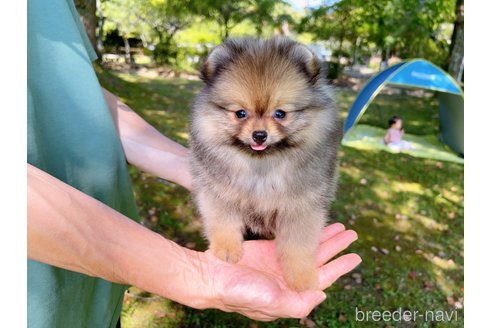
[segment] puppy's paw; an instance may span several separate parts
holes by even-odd
[[[298,269],[293,272],[285,273],[285,277],[288,285],[291,289],[298,291],[312,290],[317,289],[318,285],[318,278],[316,270],[306,270]]]
[[[241,242],[234,241],[228,240],[223,240],[219,241],[211,242],[210,248],[215,256],[220,259],[227,262],[232,263],[237,263],[241,259],[243,251],[242,250],[242,246]]]
[[[292,258],[283,261],[283,267],[284,277],[289,287],[294,290],[298,291],[313,290],[318,288],[318,275],[315,266],[311,264],[304,260],[297,261]]]

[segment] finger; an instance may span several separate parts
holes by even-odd
[[[258,314],[254,313],[254,314],[238,312],[249,318],[255,320],[264,322],[268,322],[273,321],[279,318],[280,317],[274,317],[262,314]]]
[[[236,306],[230,304],[225,307],[218,308],[222,311],[230,313],[231,312],[236,312],[241,314],[244,316],[254,320],[266,322],[272,321],[280,318],[279,312],[267,307],[261,307],[256,303],[254,303],[249,306],[240,305]]]
[[[317,264],[321,265],[325,263],[332,258],[345,249],[358,238],[357,233],[352,230],[348,230],[341,232],[331,238],[320,245],[318,249],[317,256]]]
[[[301,318],[308,316],[311,311],[318,305],[323,302],[326,298],[326,294],[319,290],[310,290],[304,291],[299,293],[289,289],[287,289],[282,291],[282,295],[279,300],[280,309],[278,311],[280,317]]]
[[[339,233],[345,230],[345,226],[343,224],[339,223],[334,223],[324,228],[322,234],[320,241],[321,244],[334,236]]]
[[[318,271],[320,286],[323,290],[331,286],[338,278],[354,269],[358,265],[360,264],[362,260],[359,255],[352,253],[342,256],[330,262],[319,269]]]

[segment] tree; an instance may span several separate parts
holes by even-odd
[[[138,18],[152,29],[158,39],[158,43],[162,43],[169,44],[177,32],[183,29],[191,23],[192,19],[189,8],[190,4],[190,1],[175,0],[155,0],[143,1],[139,0],[135,9],[135,13]]]
[[[357,48],[360,47],[361,37],[367,37],[363,24],[364,18],[362,5],[361,1],[355,0],[342,0],[334,5],[332,8],[333,12],[332,18],[333,20],[332,24],[335,30],[335,35],[338,40],[337,57],[339,62],[343,52],[343,44],[345,40],[350,41],[353,62],[351,63],[355,65]]]
[[[96,30],[97,26],[96,7],[96,0],[75,0],[74,2],[78,11],[81,16],[85,29],[94,49],[97,51],[97,43]]]
[[[364,23],[364,16],[363,1],[355,0],[342,0],[331,5],[321,6],[315,9],[311,9],[307,15],[302,19],[297,28],[298,32],[304,32],[308,31],[314,33],[317,40],[333,40],[335,49],[334,54],[339,62],[343,52],[343,46],[345,41],[349,41],[352,46],[352,57],[355,57],[355,53],[361,42],[361,37],[368,37],[367,33],[368,27]]]
[[[186,27],[190,25],[193,20],[190,9],[194,4],[189,0],[151,0],[149,1],[139,1],[136,11],[136,15],[140,20],[151,28],[157,38],[157,42],[154,49],[154,58],[158,63],[171,64],[176,60],[178,49],[174,42],[174,38],[177,32],[181,31]]]
[[[178,49],[174,42],[174,38],[177,32],[181,31],[191,23],[193,19],[191,12],[192,5],[191,0],[111,0],[105,2],[104,12],[108,20],[115,24],[119,32],[125,41],[125,48],[128,48],[128,38],[133,37],[137,37],[141,39],[145,45],[153,50],[154,59],[157,63],[164,64],[172,64],[176,59]]]
[[[301,30],[313,32],[318,40],[332,40],[336,42],[335,51],[339,56],[343,49],[345,40],[349,42],[353,58],[357,57],[356,50],[362,46],[373,44],[381,55],[383,67],[392,54],[398,54],[404,57],[421,57],[426,58],[438,64],[443,64],[447,53],[448,46],[442,27],[444,23],[451,22],[454,4],[453,0],[383,0],[373,1],[351,0],[340,0],[330,5],[322,6],[309,12],[300,25]]]
[[[248,17],[248,13],[247,9],[250,2],[249,0],[237,0],[233,1],[227,0],[206,0],[200,1],[198,0],[196,6],[196,12],[213,21],[217,22],[221,29],[221,36],[222,40],[228,39],[231,29],[235,26],[246,19]]]
[[[271,0],[251,0],[251,5],[248,11],[248,17],[255,26],[256,34],[257,37],[261,37],[264,28],[268,25],[274,25],[276,22],[276,18],[274,15],[274,11],[277,4],[285,4],[285,1]]]
[[[397,22],[400,26],[396,35],[396,41],[395,48],[403,57],[419,57],[426,58],[439,65],[444,66],[448,50],[449,34],[443,32],[443,27],[447,24],[451,23],[453,19],[454,0],[430,0],[426,1],[414,0],[400,0],[396,9]]]
[[[448,59],[448,65],[447,69],[450,74],[454,78],[458,81],[461,81],[462,74],[463,70],[464,52],[464,0],[457,0],[455,8],[455,19],[453,32]]]
[[[104,26],[105,18],[103,13],[101,0],[96,0],[96,6],[98,22],[97,27],[96,46],[96,50],[98,53],[102,53],[104,49],[103,44]]]
[[[393,35],[397,34],[394,28],[398,29],[399,27],[395,25],[395,10],[393,2],[386,0],[384,0],[368,4],[365,18],[366,17],[370,23],[369,41],[374,42],[381,55],[380,69],[384,68],[387,65],[391,48],[394,44],[396,39]]]
[[[139,19],[135,13],[135,10],[138,0],[113,0],[109,1],[105,1],[102,5],[102,10],[106,19],[106,27],[109,29],[116,29],[118,33],[123,39],[125,47],[125,60],[128,64],[132,64],[133,61],[130,50],[129,39],[133,37],[141,37],[146,31],[148,34],[148,30]]]

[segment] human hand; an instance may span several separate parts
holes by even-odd
[[[307,316],[315,306],[323,302],[326,297],[323,290],[329,287],[341,276],[352,270],[361,262],[361,258],[355,254],[347,254],[324,264],[346,248],[357,239],[357,234],[351,230],[346,230],[342,224],[336,223],[324,228],[317,253],[319,290],[312,290],[297,292],[288,288],[283,276],[281,267],[275,251],[275,242],[266,240],[244,241],[243,246],[243,255],[241,260],[235,264],[227,263],[216,258],[209,250],[205,252],[215,301],[214,307],[227,312],[237,312],[254,320],[269,321],[279,318],[301,318]]]

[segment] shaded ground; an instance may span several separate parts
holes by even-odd
[[[328,290],[328,299],[313,311],[309,318],[317,327],[386,327],[454,327],[463,327],[463,216],[463,165],[411,157],[407,155],[368,151],[342,147],[340,152],[341,156],[340,182],[337,199],[333,206],[332,221],[339,221],[358,232],[359,240],[348,250],[361,255],[363,262],[354,272],[342,278]],[[166,135],[186,145],[189,107],[193,96],[201,87],[201,82],[178,79],[167,80],[107,72],[98,69],[101,84],[120,97],[142,116]],[[201,236],[201,226],[193,210],[188,192],[183,188],[130,168],[142,220],[145,225],[184,246],[201,250],[207,246]],[[270,323],[255,322],[236,314],[229,314],[213,310],[197,311],[146,293],[132,287],[125,299],[122,317],[123,327],[296,327],[301,325],[298,319],[280,320]],[[419,135],[438,133],[437,103],[431,98],[416,98],[403,95],[380,95],[373,104],[375,109],[364,115],[361,123],[384,127],[392,114],[403,116],[407,133]],[[457,311],[458,321],[430,323],[418,317],[416,322],[356,322],[355,308],[365,310],[417,310],[421,313],[428,311]],[[337,96],[344,116],[355,96],[355,92],[339,90]]]

